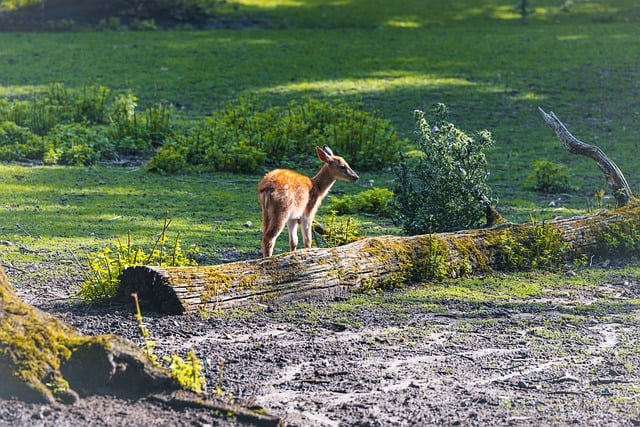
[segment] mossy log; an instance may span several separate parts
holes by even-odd
[[[37,403],[73,403],[84,396],[100,394],[132,399],[147,397],[153,401],[179,408],[191,407],[208,408],[222,417],[230,416],[246,424],[276,426],[284,424],[279,418],[261,410],[255,411],[243,406],[181,389],[167,370],[155,366],[143,352],[131,342],[115,335],[86,336],[56,317],[41,311],[21,301],[8,281],[4,271],[0,266],[0,398],[20,400]]]
[[[536,227],[545,227],[556,232],[560,239],[566,243],[563,257],[568,260],[577,256],[590,256],[602,253],[602,240],[613,227],[628,229],[630,224],[639,224],[640,205],[631,204],[623,208],[599,211],[588,215],[552,221],[541,224],[505,224],[483,229],[407,237],[388,236],[368,238],[337,248],[315,248],[286,253],[272,257],[212,266],[184,267],[160,267],[140,266],[128,268],[124,271],[118,291],[118,300],[130,301],[130,294],[134,292],[153,309],[167,313],[206,312],[253,304],[268,304],[276,300],[281,301],[321,298],[330,299],[342,296],[350,291],[385,286],[394,286],[433,277],[454,277],[503,268],[505,261],[505,237],[508,236],[523,245],[530,244]]]

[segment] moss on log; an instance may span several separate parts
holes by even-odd
[[[543,224],[501,224],[492,228],[407,237],[387,236],[364,239],[345,246],[325,249],[317,248],[286,253],[273,257],[212,266],[184,267],[154,267],[142,266],[127,268],[122,276],[117,299],[130,302],[130,294],[135,292],[154,309],[165,313],[205,312],[258,303],[316,298],[331,299],[357,289],[401,285],[406,283],[444,277],[459,277],[464,275],[508,268],[509,244],[523,246],[535,244],[535,239],[548,239],[537,234],[541,228],[552,231],[558,240],[558,256],[564,261],[601,254],[607,250],[602,243],[611,230],[640,226],[640,205],[631,204],[623,208],[609,211],[603,210],[587,215],[547,222]]]
[[[83,335],[59,319],[22,302],[17,296],[8,281],[4,272],[0,267],[0,385],[0,396],[4,398],[17,398],[32,402],[50,402],[59,401],[71,403],[83,395],[94,394],[112,394],[121,396],[136,397],[146,395],[154,391],[178,389],[168,372],[153,365],[138,347],[118,336],[108,335],[93,337]]]
[[[17,398],[24,401],[38,403],[73,403],[83,396],[98,394],[112,395],[122,398],[146,398],[180,409],[189,407],[209,409],[221,418],[229,417],[246,424],[266,426],[284,425],[281,419],[259,408],[253,409],[211,396],[207,396],[181,389],[167,370],[155,366],[143,352],[131,342],[115,335],[85,336],[59,319],[20,301],[7,279],[4,271],[0,266],[0,398],[9,399]]]

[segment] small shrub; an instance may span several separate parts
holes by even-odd
[[[602,228],[598,233],[598,241],[602,242],[602,245],[607,255],[614,255],[622,257],[637,256],[640,252],[640,224],[636,221],[630,220]]]
[[[57,163],[65,165],[82,165],[87,166],[95,164],[101,157],[106,158],[112,158],[114,149],[104,127],[90,127],[83,124],[75,123],[70,124],[61,124],[57,125],[43,138],[48,147],[48,155],[46,159],[46,163]]]
[[[4,121],[0,123],[0,160],[5,161],[13,161],[22,159],[33,160],[42,159],[46,151],[46,147],[41,137],[31,132],[27,128],[19,126],[15,123],[11,121]]]
[[[164,103],[156,103],[139,115],[137,109],[138,105],[136,96],[130,93],[118,96],[111,107],[110,120],[112,127],[112,137],[116,142],[117,151],[126,154],[135,154],[148,151],[153,147],[157,147],[174,139],[174,109],[171,105]]]
[[[533,171],[528,177],[525,185],[538,191],[553,193],[564,192],[570,190],[568,169],[565,165],[559,164],[546,160],[536,160],[533,165]]]
[[[149,171],[165,174],[172,174],[184,171],[188,168],[188,165],[186,157],[187,151],[185,147],[177,147],[173,145],[164,145],[158,149],[156,153],[149,161],[147,167]]]
[[[393,192],[385,188],[372,188],[353,195],[346,195],[339,198],[332,195],[330,200],[331,206],[331,210],[336,212],[341,215],[360,213],[366,213],[376,215],[382,217],[389,217],[391,214],[391,205],[393,198]]]
[[[339,218],[336,211],[331,211],[327,224],[324,228],[323,237],[327,247],[334,247],[344,245],[361,239],[360,234],[360,225],[357,220],[351,217]]]
[[[512,271],[519,270],[544,269],[557,269],[568,255],[572,248],[571,243],[563,240],[561,231],[552,225],[534,223],[529,231],[524,234],[517,234],[510,230],[506,230],[501,234],[497,243],[498,264],[501,269]]]
[[[448,114],[445,104],[438,104],[432,112],[434,116],[434,125],[428,123],[425,112],[415,111],[419,153],[414,153],[410,159],[404,157],[396,171],[397,184],[394,190],[394,219],[401,224],[407,234],[421,234],[434,232],[451,231],[479,226],[485,217],[487,208],[496,203],[486,182],[488,174],[485,150],[492,145],[491,133],[485,130],[477,133],[474,139],[446,120]]]
[[[450,269],[447,261],[448,249],[433,235],[429,235],[429,245],[423,249],[423,253],[417,259],[422,260],[412,267],[412,273],[413,277],[412,280],[416,281],[433,280],[441,280],[447,277],[450,273]]]

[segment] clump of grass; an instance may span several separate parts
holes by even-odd
[[[331,196],[331,209],[342,215],[346,214],[365,213],[376,215],[382,217],[389,217],[391,214],[391,205],[393,197],[393,192],[385,188],[372,188],[353,195],[346,195],[339,197]]]
[[[119,239],[113,247],[108,246],[96,252],[88,254],[88,271],[87,278],[81,286],[79,297],[88,302],[104,302],[113,298],[116,294],[119,284],[120,277],[126,267],[138,265],[183,266],[196,265],[194,258],[197,247],[185,254],[181,248],[178,234],[173,242],[169,241],[167,232],[171,222],[166,216],[162,230],[151,249],[147,251],[140,247],[134,248],[131,239],[131,233],[127,234],[127,242],[123,244]]]

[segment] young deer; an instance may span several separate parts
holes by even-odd
[[[323,199],[337,179],[354,182],[360,178],[351,168],[343,158],[334,155],[327,145],[322,148],[316,147],[317,156],[324,164],[318,174],[311,178],[288,169],[279,169],[268,172],[258,186],[259,199],[262,209],[262,227],[263,232],[261,245],[263,257],[268,257],[272,255],[275,242],[286,224],[288,228],[290,249],[294,252],[298,243],[297,226],[301,225],[304,248],[311,248],[312,225],[314,217]]]

